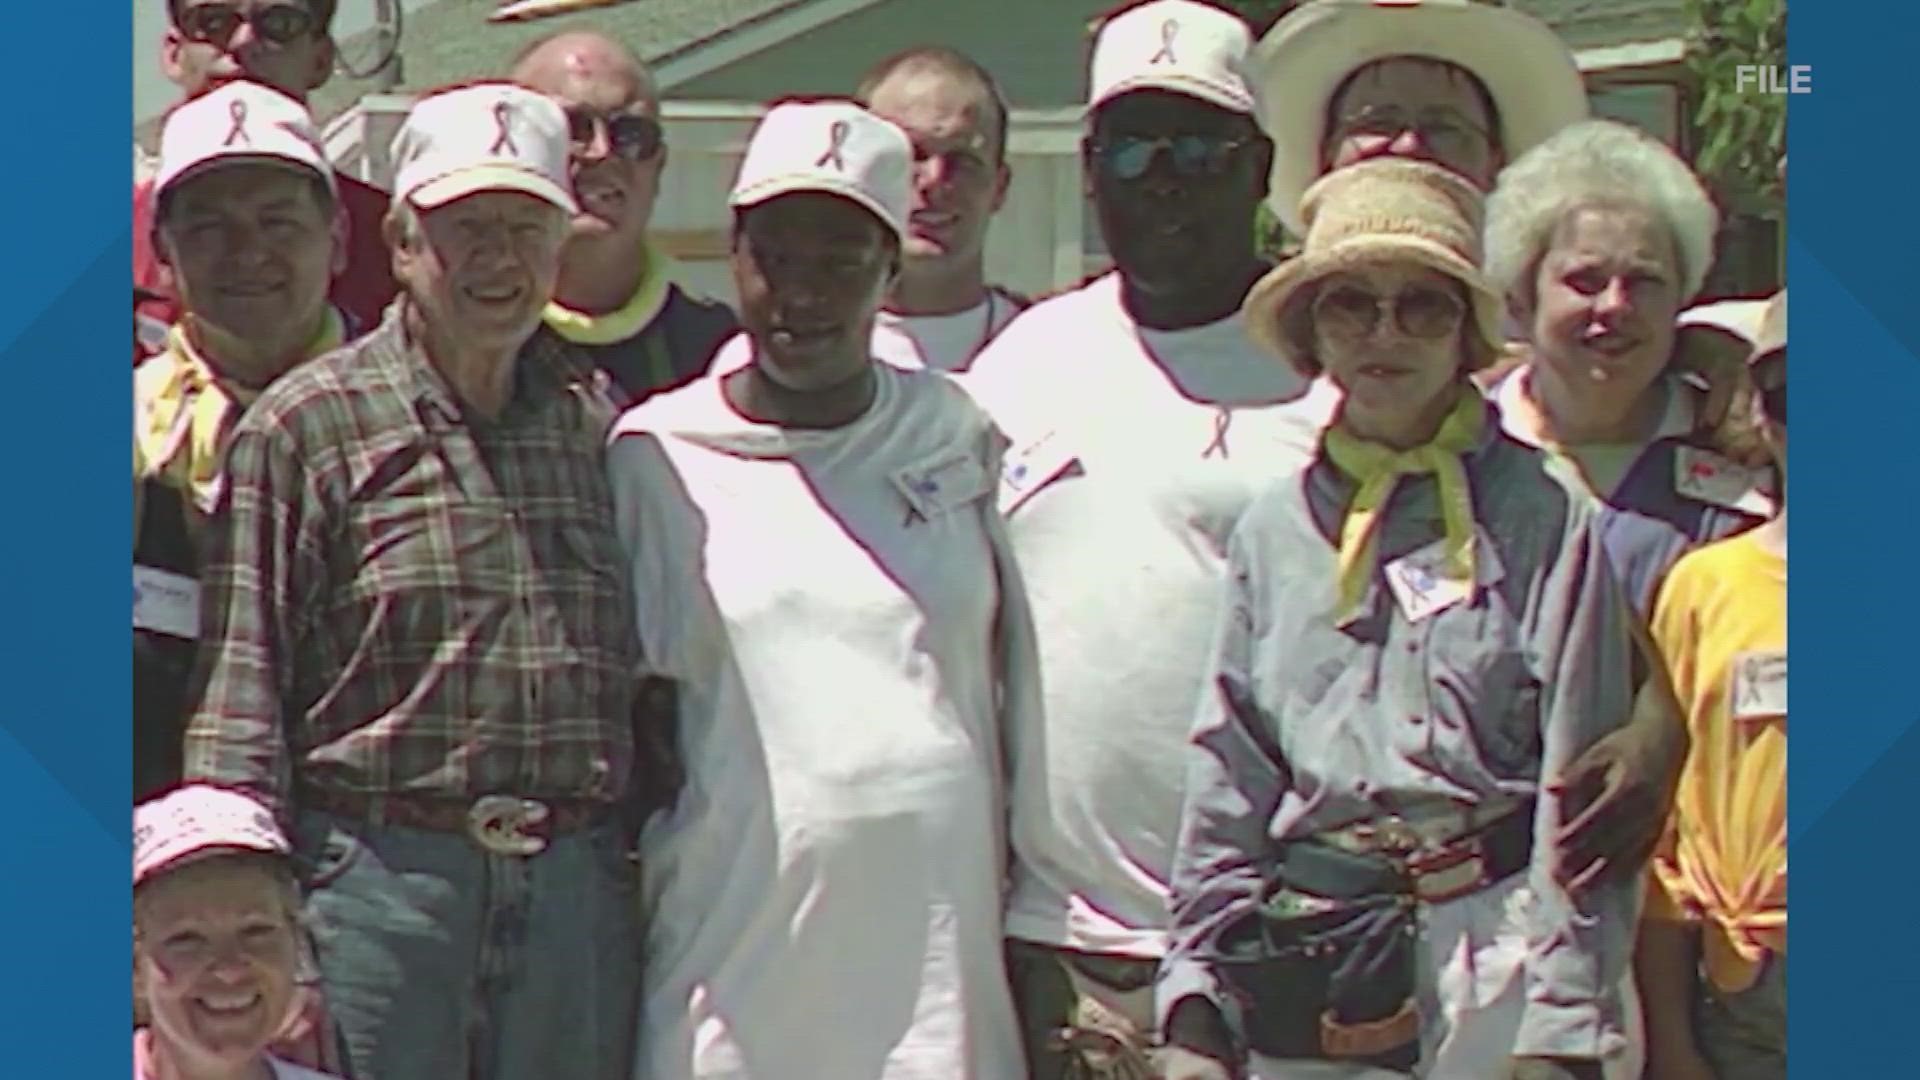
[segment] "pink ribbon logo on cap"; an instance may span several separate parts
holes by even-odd
[[[498,155],[504,152],[517,157],[520,153],[512,137],[510,125],[514,109],[512,102],[503,99],[493,106],[492,113],[496,124],[497,136],[489,151],[492,154]]]
[[[235,100],[230,103],[229,113],[232,123],[222,147],[231,147],[238,141],[243,141],[251,147],[252,141],[245,127],[247,116],[247,103],[243,100]]]
[[[844,172],[847,167],[841,152],[851,132],[851,126],[846,120],[835,120],[831,126],[829,132],[830,141],[826,150],[816,162],[816,167],[824,167],[830,164],[837,170]]]
[[[1173,48],[1179,29],[1178,19],[1167,19],[1162,24],[1160,29],[1162,46],[1150,59],[1149,63],[1157,64],[1163,61],[1178,64]]]

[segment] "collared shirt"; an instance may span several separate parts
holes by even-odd
[[[1654,435],[1640,443],[1560,446],[1527,422],[1532,412],[1521,403],[1530,369],[1523,365],[1496,384],[1488,394],[1500,409],[1504,429],[1515,439],[1549,453],[1564,481],[1604,502],[1602,536],[1617,576],[1643,618],[1650,612],[1658,585],[1682,553],[1695,545],[1739,533],[1760,523],[1772,514],[1776,485],[1770,470],[1749,469],[1695,442],[1698,391],[1676,377],[1666,376],[1660,385],[1666,401]]]
[[[1277,482],[1249,508],[1230,542],[1227,600],[1217,635],[1212,686],[1203,694],[1187,756],[1189,782],[1174,866],[1169,950],[1155,995],[1162,1020],[1189,994],[1211,999],[1233,1023],[1237,1014],[1206,959],[1214,933],[1258,902],[1276,844],[1394,814],[1413,820],[1534,797],[1542,781],[1625,720],[1634,695],[1630,615],[1607,566],[1590,503],[1548,474],[1545,459],[1489,428],[1483,443],[1464,460],[1476,507],[1475,587],[1448,607],[1418,610],[1386,578],[1402,557],[1436,548],[1444,532],[1433,476],[1403,478],[1379,525],[1376,569],[1353,622],[1337,626],[1337,533],[1356,486],[1323,457]],[[1528,944],[1520,972],[1482,971],[1479,986],[1501,986],[1516,974],[1524,980],[1525,1008],[1515,1053],[1599,1057],[1621,1042],[1613,992],[1625,967],[1633,933],[1633,885],[1596,885],[1576,902],[1553,881],[1549,865],[1558,818],[1555,799],[1538,798],[1522,928]]]
[[[187,732],[186,775],[248,788],[274,803],[291,797],[290,778],[327,790],[456,798],[499,792],[537,798],[615,800],[629,784],[640,647],[631,602],[621,577],[601,448],[612,409],[582,388],[576,371],[535,341],[517,358],[513,396],[498,418],[469,415],[404,327],[405,302],[367,339],[296,369],[267,390],[234,430],[228,466],[229,487],[208,558],[202,626],[210,666],[206,690]]]
[[[166,350],[135,367],[134,379],[134,447],[135,521],[140,519],[142,481],[153,480],[173,486],[189,496],[200,516],[210,512],[217,502],[223,481],[220,471],[226,440],[241,412],[257,398],[259,392],[228,380],[195,349],[184,324],[177,324],[168,331]],[[344,340],[345,322],[337,310],[329,309],[305,356],[310,359],[337,348]]]
[[[553,300],[543,314],[545,332],[560,340],[578,363],[598,369],[603,386],[622,408],[686,384],[707,373],[717,352],[739,328],[738,318],[722,301],[693,297],[675,281],[679,267],[667,254],[648,242],[639,256],[646,268],[634,294],[616,310],[598,315],[572,310]]]
[[[1786,562],[1749,533],[1697,549],[1680,561],[1662,589],[1651,629],[1687,718],[1692,748],[1677,789],[1670,830],[1654,861],[1647,915],[1656,918],[1698,920],[1705,924],[1704,967],[1721,990],[1741,990],[1751,984],[1768,952],[1785,953],[1787,884]]]

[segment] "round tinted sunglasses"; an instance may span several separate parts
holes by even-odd
[[[225,49],[243,24],[250,25],[261,40],[277,45],[284,45],[312,35],[316,28],[316,19],[311,9],[302,4],[282,3],[245,11],[235,4],[208,3],[189,6],[180,11],[176,26],[187,39]]]
[[[1431,286],[1410,286],[1392,297],[1382,297],[1356,286],[1342,285],[1320,292],[1311,303],[1311,311],[1317,325],[1325,331],[1351,337],[1364,337],[1373,333],[1383,317],[1389,317],[1403,334],[1416,339],[1432,339],[1450,335],[1460,324],[1466,311],[1464,302],[1452,292]]]
[[[659,123],[650,117],[634,114],[611,114],[576,106],[567,109],[570,137],[576,153],[586,153],[594,144],[597,137],[604,131],[609,154],[636,163],[651,160],[659,151],[663,142],[663,132]]]
[[[1185,179],[1222,174],[1231,166],[1235,154],[1251,142],[1247,138],[1221,135],[1182,134],[1174,136],[1145,136],[1123,135],[1101,139],[1091,146],[1098,166],[1117,180],[1134,180],[1146,175],[1155,157],[1164,150],[1169,156],[1175,173]]]

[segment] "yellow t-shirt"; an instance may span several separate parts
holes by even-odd
[[[1750,986],[1768,952],[1785,954],[1787,869],[1786,836],[1786,561],[1763,548],[1750,533],[1703,546],[1680,559],[1663,585],[1654,610],[1652,634],[1670,670],[1692,739],[1666,836],[1652,866],[1647,917],[1701,922],[1704,966],[1713,983],[1728,992]]]

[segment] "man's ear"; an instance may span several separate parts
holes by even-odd
[[[177,27],[169,26],[162,37],[159,54],[159,65],[163,74],[170,82],[184,87],[186,79],[183,61],[183,53],[187,42]]]
[[[177,277],[171,259],[170,247],[160,223],[156,220],[151,227],[150,245],[159,275],[158,283],[165,292],[176,297],[180,294]]]
[[[1003,157],[997,168],[995,185],[995,189],[990,204],[990,211],[996,213],[1003,207],[1008,193],[1011,179],[1011,169],[1004,157],[1004,150]]]
[[[398,215],[398,204],[394,204],[382,220],[381,231],[383,242],[389,253],[390,266],[396,280],[402,280],[406,271],[410,269],[414,254]],[[339,242],[336,246],[344,262],[345,245]]]
[[[329,34],[323,37],[314,52],[313,67],[308,73],[307,88],[309,92],[317,90],[329,80],[333,72],[336,59],[336,44]]]

